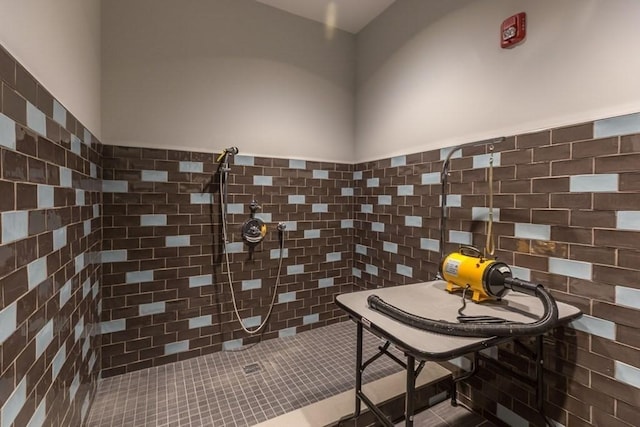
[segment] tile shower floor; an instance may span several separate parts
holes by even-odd
[[[352,321],[335,324],[283,338],[261,342],[244,350],[216,353],[101,380],[87,422],[90,427],[125,426],[250,426],[351,389],[354,385],[355,342],[356,328]],[[461,408],[452,408],[446,402],[420,414],[416,421],[416,426],[480,425],[487,426],[482,418]],[[382,356],[365,370],[363,381],[369,382],[399,371],[400,367],[388,358]],[[364,343],[364,358],[375,353],[382,341],[366,332]]]

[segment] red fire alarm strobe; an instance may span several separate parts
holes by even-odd
[[[511,48],[525,39],[526,33],[526,13],[522,12],[512,16],[503,21],[501,28],[501,48]]]

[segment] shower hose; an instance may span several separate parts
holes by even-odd
[[[504,337],[523,336],[527,335],[532,336],[542,334],[555,326],[558,318],[558,308],[552,295],[541,285],[528,282],[515,278],[507,277],[505,281],[505,287],[537,297],[541,301],[544,310],[543,314],[537,321],[530,323],[511,322],[507,321],[499,324],[492,322],[484,323],[480,322],[466,323],[457,323],[423,317],[407,312],[384,301],[376,295],[370,295],[367,300],[370,308],[388,316],[400,322],[422,330],[446,335],[466,337],[489,337],[493,336]]]
[[[278,289],[280,282],[284,248],[285,237],[285,233],[284,229],[279,229],[280,233],[279,258],[277,275],[272,297],[268,312],[263,321],[257,327],[250,329],[245,326],[240,315],[238,308],[232,280],[230,265],[229,254],[227,247],[228,241],[226,212],[227,214],[227,176],[229,168],[225,157],[225,164],[222,165],[222,175],[220,181],[220,187],[222,226],[223,240],[227,278],[232,298],[232,301],[235,315],[242,329],[247,333],[251,335],[259,334],[267,324],[271,316],[274,307]]]

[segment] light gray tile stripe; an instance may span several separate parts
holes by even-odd
[[[377,232],[384,232],[385,227],[384,223],[378,222],[373,222],[372,221],[371,226],[372,231]]]
[[[370,264],[366,264],[365,269],[365,271],[369,274],[376,276],[378,276],[378,271],[379,273],[378,267],[375,266]]]
[[[397,195],[400,196],[410,196],[414,194],[414,186],[412,185],[399,185],[397,188]]]
[[[617,192],[619,179],[618,174],[593,174],[591,175],[575,175],[570,177],[570,192]]]
[[[189,340],[186,340],[182,341],[165,344],[165,355],[174,354],[187,351],[189,350]]]
[[[140,216],[140,226],[163,226],[167,225],[167,214],[147,214]]]
[[[291,265],[287,266],[287,274],[290,275],[296,274],[300,274],[304,273],[305,266],[303,264],[300,264],[296,265]]]
[[[421,238],[420,241],[420,245],[421,249],[437,252],[439,251],[439,240],[426,238]]]
[[[330,287],[334,285],[334,278],[332,277],[328,278],[323,278],[318,280],[318,287],[321,288]]]
[[[334,252],[330,253],[327,253],[326,256],[326,262],[336,262],[341,260],[341,253],[339,252]]]
[[[253,177],[253,183],[254,185],[263,186],[272,186],[273,184],[273,178],[270,176],[265,176],[257,175]]]
[[[440,184],[440,173],[436,172],[431,172],[433,173],[426,173],[422,174],[421,179],[421,183],[424,185]]]
[[[181,161],[180,160],[179,166],[179,170],[180,172],[191,173],[202,173],[203,171],[203,162]]]
[[[388,195],[379,195],[378,198],[378,204],[381,205],[391,205],[392,203],[392,196]]]
[[[322,203],[314,203],[316,204],[312,204],[312,212],[315,213],[327,213],[328,211],[328,204]]]
[[[529,422],[525,419],[519,415],[507,408],[500,404],[496,404],[496,413],[497,417],[504,421],[508,425],[512,427],[529,427]]]
[[[405,219],[405,226],[414,227],[422,227],[422,217],[418,216],[406,216]]]
[[[295,290],[290,292],[282,293],[278,294],[278,303],[285,303],[292,302],[296,300],[296,294]]]
[[[122,262],[127,261],[127,250],[123,249],[124,250],[110,250],[101,252],[101,262],[104,263]]]
[[[190,246],[190,237],[192,236],[186,235],[179,235],[177,236],[166,236],[165,241],[167,243],[165,243],[167,247],[179,247]]]
[[[383,244],[383,249],[384,251],[397,254],[398,250],[398,246],[396,243],[384,241]]]
[[[191,193],[190,196],[190,200],[191,204],[209,204],[213,203],[213,194],[209,193]]]
[[[305,195],[289,195],[288,198],[288,203],[291,204],[304,204],[306,199]]]
[[[450,232],[449,230],[449,242],[454,243],[470,245],[472,244],[472,233],[468,232],[451,230]]]
[[[636,113],[594,121],[594,137],[599,138],[629,134],[640,133],[640,113]]]
[[[233,155],[234,163],[235,165],[250,166],[254,166],[255,163],[254,156],[240,155],[235,155],[234,157]]]
[[[147,270],[143,271],[134,271],[126,273],[126,283],[137,283],[148,282],[153,281],[153,270]]]
[[[36,107],[29,102],[27,102],[27,126],[41,135],[46,136],[46,118],[45,114]]]
[[[2,227],[2,243],[3,245],[8,243],[26,238],[28,235],[28,211],[6,211],[1,213]]]
[[[550,273],[587,280],[592,280],[592,264],[588,262],[570,260],[552,257],[549,257],[548,264],[549,262],[548,269]]]
[[[119,193],[128,192],[128,182],[120,180],[121,181],[111,180],[103,180],[102,184],[102,188],[103,192]]]
[[[369,187],[374,188],[379,186],[379,178],[370,178],[366,180],[366,186]]]
[[[209,326],[213,325],[212,324],[212,315],[203,315],[205,316],[201,316],[194,318],[189,319],[189,329],[191,329]]]
[[[13,120],[3,114],[0,113],[0,145],[15,150],[16,148],[16,135],[15,128],[16,124]]]
[[[17,302],[13,302],[13,303],[6,307],[0,310],[0,325],[2,325],[0,328],[0,346],[8,338],[14,333],[17,327]]]
[[[514,235],[516,238],[538,240],[550,240],[550,235],[551,229],[549,225],[532,224],[524,223],[515,223]]]
[[[35,260],[28,264],[27,269],[28,281],[28,285],[30,291],[46,279],[48,275],[47,270],[47,263],[46,256]]]
[[[205,275],[193,276],[189,277],[189,287],[198,287],[202,286],[211,285],[213,284],[213,275],[211,274],[207,274]]]
[[[306,325],[318,322],[319,320],[319,314],[315,313],[317,314],[312,314],[303,316],[303,325]]]
[[[64,127],[66,127],[66,120],[67,112],[65,108],[56,100],[54,98],[53,103],[53,119],[59,124]]]
[[[304,160],[294,159],[290,159],[289,162],[289,168],[292,169],[306,169],[306,161]]]
[[[242,283],[242,290],[244,291],[256,289],[260,289],[262,286],[262,280],[260,279],[253,279],[249,280],[243,280]]]
[[[238,338],[240,339],[236,339],[223,342],[223,350],[227,351],[232,350],[236,350],[242,347],[243,346],[243,342],[242,338]]]
[[[346,220],[341,220],[341,228],[345,229],[348,228],[353,228],[354,226],[354,222],[352,219],[348,219]]]
[[[353,179],[356,180],[361,180],[362,178],[362,171],[354,171],[353,174]]]
[[[117,320],[105,321],[100,323],[100,332],[103,334],[118,332],[126,330],[126,319],[115,319]]]
[[[391,158],[390,165],[392,167],[406,166],[406,156],[404,155],[400,155],[402,156],[398,156]]]
[[[321,234],[321,232],[322,231],[313,229],[311,230],[304,230],[304,238],[308,239],[311,238],[320,238]]]
[[[146,170],[141,170],[141,180],[147,182],[168,182],[168,171]]]
[[[490,166],[491,154],[484,154],[473,156],[473,168],[477,169],[478,168],[487,168]],[[493,153],[493,166],[496,167],[500,166],[501,158],[501,153]]]
[[[22,409],[26,401],[27,376],[26,374],[6,401],[1,410],[2,427],[8,427],[12,425],[21,409]]]
[[[254,317],[250,317],[242,319],[242,324],[243,324],[245,328],[254,328],[259,326],[261,322],[262,316],[252,316]]]
[[[615,371],[614,377],[618,380],[634,387],[640,389],[640,369],[635,367],[616,360],[614,362],[615,366],[614,373]]]
[[[408,277],[413,277],[413,271],[412,267],[400,264],[396,264],[396,272],[401,275]]]
[[[612,340],[615,340],[616,336],[616,324],[613,322],[584,314],[581,317],[569,323],[569,325],[575,329],[591,334]]]
[[[289,328],[281,329],[278,333],[279,338],[294,336],[296,335],[296,327],[291,327]]]
[[[618,211],[616,214],[616,229],[633,230],[640,230],[640,211]]]
[[[354,189],[350,187],[346,187],[341,189],[341,195],[344,196],[353,196],[354,194]]]
[[[355,252],[359,254],[366,255],[367,255],[367,247],[363,245],[359,244],[356,244],[355,247]]]
[[[615,302],[617,305],[621,305],[637,309],[640,309],[640,289],[638,289],[620,286],[615,286]]]
[[[312,175],[314,179],[327,179],[329,178],[329,174],[328,171],[324,170],[313,170]]]
[[[489,221],[489,208],[485,207],[472,207],[472,220],[477,221]],[[499,223],[500,219],[500,208],[493,208],[493,220]]]
[[[157,314],[165,312],[166,308],[165,302],[153,302],[155,303],[139,304],[139,315],[141,316]]]

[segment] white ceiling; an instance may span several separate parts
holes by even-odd
[[[276,8],[284,10],[290,13],[336,27],[354,34],[358,32],[396,0],[255,0],[257,1]]]

